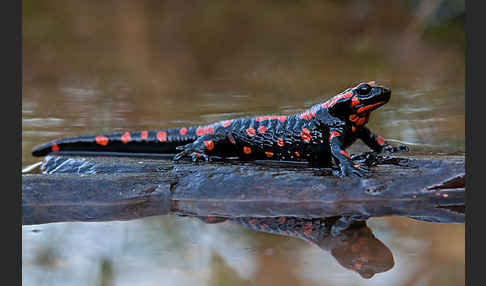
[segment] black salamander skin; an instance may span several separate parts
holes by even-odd
[[[323,103],[315,105],[299,114],[277,116],[271,115],[227,120],[204,126],[186,127],[156,131],[123,132],[104,135],[79,137],[55,140],[36,147],[33,151],[33,156],[44,156],[52,152],[67,151],[143,153],[178,153],[173,160],[178,160],[189,155],[194,160],[208,160],[210,155],[225,157],[238,157],[244,160],[261,159],[307,161],[319,166],[331,166],[333,158],[339,167],[342,176],[362,176],[366,174],[366,169],[353,162],[345,149],[359,139],[376,152],[394,152],[398,150],[390,145],[380,136],[374,134],[365,126],[372,111],[388,102],[392,91],[373,82],[359,84],[340,93]]]

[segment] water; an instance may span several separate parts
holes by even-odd
[[[396,145],[403,142],[415,153],[465,153],[463,26],[453,21],[445,26],[449,28],[446,39],[440,26],[412,25],[420,13],[409,7],[405,10],[387,5],[352,1],[342,4],[331,2],[313,6],[289,3],[279,6],[270,2],[253,2],[235,7],[219,2],[207,7],[148,1],[143,5],[126,3],[101,5],[88,1],[84,4],[68,1],[54,9],[51,2],[25,1],[23,30],[22,167],[40,161],[29,154],[35,145],[57,138],[131,130],[156,129],[207,123],[237,117],[270,113],[286,114],[300,111],[362,81],[375,80],[393,90],[391,102],[373,113],[368,127]],[[395,263],[392,269],[367,280],[340,265],[330,253],[299,239],[256,232],[230,223],[206,224],[196,219],[167,216],[128,221],[89,223],[59,223],[22,227],[22,277],[24,285],[265,285],[463,285],[465,276],[464,241],[464,225],[433,224],[404,218],[374,218],[367,223],[374,235],[391,250]],[[434,22],[446,21],[438,14],[434,14]]]
[[[371,219],[368,224],[375,234],[392,252],[395,264],[391,270],[376,275],[370,280],[363,279],[356,273],[342,267],[330,253],[298,239],[269,234],[260,233],[227,223],[209,225],[194,219],[175,217],[154,217],[134,221],[89,223],[59,223],[35,226],[24,226],[22,235],[23,271],[23,282],[27,285],[93,285],[110,275],[115,285],[211,285],[228,283],[232,285],[265,285],[271,281],[287,285],[391,285],[403,285],[413,280],[425,284],[442,283],[455,286],[464,282],[464,229],[462,225],[445,225],[417,222],[405,218],[389,219]],[[109,264],[110,271],[103,270],[105,262]]]

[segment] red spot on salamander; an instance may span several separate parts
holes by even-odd
[[[230,126],[233,120],[227,120],[222,122],[222,126],[225,128]]]
[[[269,120],[273,120],[277,119],[281,121],[281,122],[285,122],[287,118],[287,116],[260,116],[255,118],[255,120],[258,122]]]
[[[358,126],[362,126],[366,124],[368,120],[368,118],[366,117],[361,117],[356,121],[356,125]]]
[[[273,157],[274,153],[272,152],[267,152],[269,151],[265,152],[266,156],[270,158]]]
[[[54,152],[58,152],[60,149],[57,143],[53,143],[51,147],[51,150]]]
[[[148,137],[148,131],[146,130],[142,131],[141,130],[141,135],[140,135],[142,140],[146,140]]]
[[[248,135],[252,137],[255,136],[255,129],[251,127],[249,128],[247,128],[246,131]]]
[[[353,91],[349,91],[343,94],[344,95],[339,96],[340,99],[344,98],[348,98],[352,96],[353,96]]]
[[[198,127],[196,131],[196,135],[198,136],[202,136],[208,134],[212,134],[214,130],[214,126],[210,125],[212,126],[202,127]]]
[[[305,119],[309,120],[310,118],[310,116],[308,112],[306,112],[302,113],[299,117],[301,119]]]
[[[382,136],[377,136],[376,140],[379,145],[382,146],[386,143],[385,142],[384,138],[380,137]]]
[[[352,122],[353,122],[358,126],[362,126],[366,124],[368,120],[368,114],[363,114],[359,115],[355,114],[353,114],[348,117],[348,119]]]
[[[264,134],[266,132],[267,128],[267,127],[263,125],[259,127],[258,130],[259,133]]]
[[[300,153],[296,151],[296,152],[293,153],[298,157],[300,157]]]
[[[330,142],[332,138],[340,136],[340,133],[336,132],[337,131],[333,131],[330,133],[329,140]]]
[[[356,132],[356,127],[354,126],[353,125],[351,129],[353,133]]]
[[[354,122],[359,119],[359,116],[355,114],[353,114],[349,116],[348,119],[353,122]]]
[[[121,141],[125,144],[131,140],[131,136],[129,132],[125,132],[121,137]]]
[[[233,137],[229,136],[227,137],[231,144],[235,144],[235,141]]]
[[[346,157],[350,159],[351,158],[349,154],[349,153],[344,150],[341,150],[340,153],[344,155]]]
[[[167,141],[167,132],[163,131],[158,131],[160,132],[157,132],[156,136],[157,138],[160,142],[164,142]]]
[[[244,146],[243,149],[244,154],[251,154],[252,152],[251,148],[247,146]]]
[[[360,102],[358,98],[356,97],[358,96],[354,96],[352,99],[352,105],[353,107],[359,104],[360,104]]]
[[[305,142],[309,143],[311,139],[311,135],[309,130],[307,128],[303,128],[301,132],[301,137]]]
[[[357,110],[358,113],[361,113],[373,108],[378,107],[376,106],[380,106],[386,103],[384,101],[380,101],[380,102],[362,107]]]
[[[277,143],[278,146],[283,147],[285,144],[283,139],[282,138],[278,138]]]
[[[303,228],[303,232],[305,235],[310,236],[312,232],[312,222],[307,222],[309,223],[304,224]]]
[[[335,96],[321,105],[323,108],[327,108],[332,106],[338,101],[342,99],[345,99],[350,97],[353,96],[353,92],[351,91],[349,91],[343,94],[339,94]]]
[[[299,117],[300,119],[304,119],[309,120],[315,117],[316,113],[316,110],[312,110],[314,111],[306,111],[302,113]]]
[[[208,141],[203,141],[204,144],[209,151],[213,150],[214,148],[214,142],[210,140],[206,140]]]
[[[105,146],[108,144],[109,140],[107,137],[103,136],[96,136],[95,139],[96,143],[100,145]]]
[[[187,128],[184,127],[180,129],[179,132],[180,135],[183,136],[187,133]]]

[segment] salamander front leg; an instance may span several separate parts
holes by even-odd
[[[329,138],[331,153],[333,157],[337,162],[340,168],[341,172],[340,176],[353,176],[362,177],[368,175],[369,171],[366,167],[359,164],[355,164],[351,159],[351,157],[347,151],[343,148],[340,139],[341,133],[342,135],[342,130],[336,129],[332,129],[330,133],[330,137]]]
[[[386,142],[383,137],[375,134],[365,127],[363,127],[358,130],[357,135],[364,143],[374,151],[380,153],[386,153],[405,152],[410,151],[406,145],[399,145],[398,147],[394,147]]]

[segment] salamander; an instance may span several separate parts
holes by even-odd
[[[339,168],[341,176],[364,176],[368,172],[366,167],[354,163],[346,149],[359,138],[375,152],[388,152],[407,151],[406,146],[393,147],[382,137],[373,133],[365,126],[369,119],[372,111],[387,103],[391,96],[391,90],[372,81],[360,83],[354,87],[346,89],[323,103],[319,103],[300,113],[288,115],[269,115],[225,120],[207,125],[176,128],[164,130],[113,133],[104,135],[86,136],[55,140],[33,148],[33,156],[44,156],[52,152],[69,151],[141,153],[156,153],[175,154],[174,161],[188,156],[194,161],[208,161],[212,155],[223,157],[238,157],[243,160],[264,159],[300,161],[306,161],[319,166],[332,166],[333,159]]]

